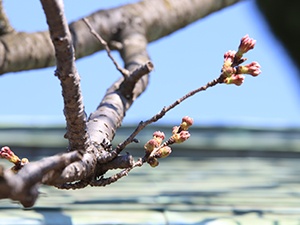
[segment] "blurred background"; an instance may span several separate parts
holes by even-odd
[[[294,57],[294,62],[298,62],[297,57],[299,46],[294,30],[298,28],[296,13],[283,11],[283,1],[257,1],[265,14],[275,24],[279,22],[279,27],[273,24],[271,29],[277,32],[275,37],[254,0],[246,0],[208,16],[173,34],[149,45],[148,51],[156,68],[151,74],[150,85],[144,94],[136,101],[128,112],[124,121],[125,124],[135,124],[141,120],[146,120],[158,112],[162,107],[170,104],[189,91],[205,84],[218,76],[222,65],[224,52],[228,50],[236,50],[242,37],[247,34],[258,41],[255,49],[247,53],[248,63],[255,61],[259,62],[262,67],[262,74],[255,78],[247,76],[245,82],[241,87],[220,85],[197,95],[183,103],[165,116],[159,123],[163,124],[178,123],[183,116],[188,115],[194,118],[196,125],[225,125],[279,127],[296,127],[300,125],[299,84],[299,72],[288,53]],[[2,75],[0,86],[2,92],[0,118],[0,123],[45,124],[64,124],[63,105],[61,90],[58,79],[53,76],[55,67]],[[77,61],[77,66],[81,77],[85,108],[88,115],[96,108],[106,90],[120,75],[104,51]],[[13,27],[19,31],[32,32],[48,29],[40,3],[33,1],[25,1],[11,0],[4,2],[4,6]],[[71,22],[100,9],[108,8],[137,1],[132,0],[100,1],[67,1],[65,3],[65,9],[68,21]],[[288,8],[297,9],[291,4],[300,4],[295,1],[290,1]],[[114,56],[122,64],[118,54],[114,52]],[[291,31],[286,31],[290,27],[283,23],[291,24]],[[280,12],[272,11],[279,8]],[[291,49],[287,51],[284,46]]]

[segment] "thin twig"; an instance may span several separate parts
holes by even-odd
[[[107,178],[105,178],[101,177],[99,180],[95,180],[91,181],[90,185],[93,186],[105,186],[116,182],[121,178],[128,175],[128,174],[133,168],[137,167],[141,167],[143,165],[144,161],[144,160],[140,158],[139,160],[134,163],[131,167],[124,169],[121,171],[115,174],[114,175]]]
[[[141,121],[137,127],[129,137],[124,141],[117,146],[110,154],[117,155],[129,144],[132,143],[138,133],[148,125],[159,120],[160,119],[169,111],[182,102],[188,98],[194,95],[199,92],[204,91],[208,88],[217,85],[218,83],[222,83],[224,79],[223,74],[221,74],[218,79],[215,79],[205,85],[190,92],[185,95],[174,102],[170,105],[166,107],[165,107],[158,113],[148,120],[144,121],[145,122]]]
[[[140,66],[130,73],[130,79],[132,79],[135,83],[143,76],[149,73],[153,70],[154,66],[152,62],[149,61],[143,65]]]
[[[111,51],[107,43],[93,28],[88,19],[89,18],[83,18],[83,20],[85,23],[89,28],[91,33],[98,39],[100,43],[104,46],[108,56],[112,61],[114,64],[117,70],[122,74],[124,78],[127,78],[129,75],[129,71],[125,69],[120,66],[119,65],[116,61],[111,54]]]

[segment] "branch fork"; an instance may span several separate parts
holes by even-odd
[[[46,16],[49,27],[51,39],[56,53],[57,65],[56,74],[61,83],[64,102],[64,110],[66,121],[67,132],[65,137],[69,140],[69,152],[45,158],[36,162],[29,162],[25,159],[20,159],[6,146],[1,149],[0,156],[14,163],[13,169],[5,171],[0,166],[0,198],[10,198],[18,201],[25,207],[31,207],[35,202],[39,194],[37,187],[41,184],[52,185],[59,188],[68,189],[83,188],[87,186],[104,186],[116,182],[121,178],[128,175],[133,168],[142,166],[146,163],[153,167],[158,166],[158,159],[165,158],[172,153],[171,145],[181,143],[187,140],[190,136],[188,129],[194,122],[190,117],[184,117],[180,125],[173,128],[172,134],[167,141],[163,142],[165,135],[159,131],[154,132],[152,137],[144,146],[144,156],[135,161],[130,154],[121,155],[122,151],[130,144],[137,141],[136,137],[139,132],[148,125],[155,122],[164,117],[166,113],[193,95],[221,83],[241,85],[244,80],[243,74],[249,74],[256,77],[261,71],[259,63],[255,62],[243,66],[239,65],[246,60],[243,56],[247,51],[254,48],[255,41],[247,36],[242,38],[238,51],[225,53],[221,75],[205,85],[188,93],[167,107],[163,107],[161,111],[146,121],[142,121],[128,138],[114,148],[110,144],[127,111],[134,101],[145,89],[148,83],[149,75],[154,67],[149,58],[146,48],[149,40],[154,38],[149,36],[146,29],[149,24],[145,24],[145,29],[141,24],[141,18],[136,22],[129,19],[124,22],[124,26],[118,32],[118,39],[123,47],[119,50],[126,68],[121,67],[111,55],[111,51],[107,43],[91,25],[88,18],[83,19],[91,34],[95,36],[105,49],[108,56],[122,76],[119,80],[111,85],[97,109],[87,119],[84,110],[83,99],[80,86],[80,78],[75,65],[75,55],[71,33],[64,14],[62,1],[56,0],[51,1],[41,0]],[[107,171],[114,169],[122,170],[109,178],[103,177]],[[144,3],[149,5],[151,0]]]

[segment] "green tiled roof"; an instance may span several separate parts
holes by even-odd
[[[246,127],[219,127],[213,126],[211,127],[194,127],[190,128],[191,138],[186,142],[180,145],[180,148],[222,150],[232,150],[285,151],[299,151],[300,147],[300,141],[299,137],[300,133],[300,128],[268,128]],[[36,126],[32,127],[28,126],[5,126],[0,127],[0,145],[7,145],[25,147],[42,147],[63,148],[67,146],[67,141],[63,138],[65,131],[64,127],[60,126]],[[171,135],[172,126],[148,126],[137,137],[141,142],[138,144],[131,145],[131,148],[141,148],[145,142],[151,138],[153,131],[160,130],[165,132],[166,136]],[[114,140],[114,144],[117,144],[127,138],[128,136],[135,128],[134,126],[124,126],[119,129]]]
[[[36,205],[32,209],[24,210],[18,205],[8,200],[0,200],[0,225],[19,225],[23,224],[38,225],[85,225],[108,224],[125,224],[138,225],[142,224],[177,225],[182,224],[207,225],[298,225],[300,220],[300,194],[299,139],[300,129],[277,129],[234,127],[194,127],[191,131],[192,137],[185,143],[177,146],[169,158],[161,159],[158,167],[152,168],[147,165],[133,170],[128,176],[109,186],[103,187],[89,187],[85,189],[72,191],[58,190],[52,187],[44,186],[40,189],[41,193]],[[68,145],[63,139],[64,129],[60,127],[1,127],[0,132],[0,143],[14,146],[25,154],[30,154],[34,157],[54,154],[64,149]],[[171,133],[170,127],[151,126],[144,130],[138,137],[140,144],[130,144],[128,151],[140,157],[143,145],[155,130],[163,130],[167,135]],[[129,126],[119,129],[115,141],[122,141],[135,128]],[[1,163],[8,167],[8,163],[2,159]]]

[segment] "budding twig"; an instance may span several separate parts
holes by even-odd
[[[170,146],[176,143],[181,143],[189,139],[190,135],[188,129],[193,123],[193,119],[185,115],[182,119],[181,125],[173,127],[172,135],[167,141],[163,142],[165,138],[165,134],[160,131],[155,131],[153,134],[153,138],[148,141],[144,146],[145,151],[145,155],[141,158],[140,158],[135,162],[131,159],[131,165],[119,172],[110,177],[106,178],[105,179],[102,175],[99,179],[95,179],[90,182],[91,186],[104,186],[108,185],[117,181],[121,178],[128,175],[128,173],[134,168],[143,166],[147,162],[151,167],[155,167],[159,165],[158,159],[167,157],[171,154],[172,150]]]
[[[182,118],[180,126],[173,127],[172,134],[168,141],[163,142],[165,136],[163,132],[157,131],[153,133],[153,137],[144,145],[145,155],[136,161],[134,161],[131,155],[117,156],[129,143],[136,142],[135,136],[148,125],[159,120],[169,111],[193,95],[221,83],[240,85],[244,82],[244,74],[248,74],[255,77],[261,73],[260,66],[257,62],[253,62],[246,65],[240,65],[247,60],[242,56],[254,47],[256,41],[247,35],[242,38],[237,52],[233,51],[229,51],[224,54],[224,62],[219,77],[196,89],[189,92],[168,106],[162,108],[161,111],[146,121],[141,121],[130,136],[113,150],[111,150],[111,146],[103,142],[101,144],[107,154],[98,160],[98,164],[102,166],[97,168],[95,173],[88,174],[83,178],[80,177],[77,182],[71,181],[60,185],[56,178],[62,177],[61,172],[66,166],[76,161],[80,160],[83,154],[82,152],[72,152],[62,156],[66,158],[59,157],[60,161],[56,161],[58,156],[53,157],[54,160],[33,164],[23,167],[28,162],[25,158],[21,160],[6,146],[1,149],[0,154],[0,158],[4,158],[15,164],[13,170],[18,175],[27,175],[23,180],[30,179],[24,189],[32,188],[38,182],[55,185],[57,188],[70,189],[82,188],[88,185],[95,186],[105,186],[115,182],[129,173],[134,167],[140,167],[146,163],[155,168],[159,163],[158,159],[164,158],[170,155],[172,151],[171,145],[177,143],[181,143],[187,140],[190,136],[188,129],[193,123],[193,119],[187,116]],[[92,28],[87,19],[83,21],[89,26],[91,31],[105,47],[109,56],[127,81],[134,84],[146,73],[150,72],[153,68],[152,62],[148,62],[130,73],[126,69],[125,72],[118,65],[111,55],[107,44]],[[31,206],[35,201],[37,194],[27,201],[26,194],[20,192],[20,196],[17,199],[25,206]],[[107,178],[102,177],[107,171],[115,168],[124,169],[114,175]],[[0,166],[0,178],[4,178],[3,168]]]
[[[169,111],[178,105],[185,100],[199,92],[204,91],[208,88],[214,86],[219,83],[223,83],[223,76],[221,76],[217,79],[215,79],[203,86],[187,93],[187,94],[182,97],[178,99],[167,107],[163,107],[162,110],[151,118],[145,121],[141,121],[137,127],[129,137],[115,148],[112,153],[115,151],[116,155],[120,153],[128,144],[132,143],[138,133],[148,125],[157,121],[163,117]]]
[[[256,62],[254,62],[245,66],[238,66],[247,60],[242,56],[250,50],[254,48],[256,41],[247,35],[245,35],[241,40],[239,47],[237,52],[233,51],[229,51],[224,54],[224,62],[221,73],[218,78],[213,80],[209,82],[205,85],[192,91],[191,91],[168,106],[163,108],[161,111],[148,120],[140,122],[138,126],[128,138],[117,146],[112,152],[112,154],[119,154],[127,145],[131,143],[138,133],[148,125],[159,120],[169,111],[190,97],[198,93],[216,85],[221,83],[241,85],[244,80],[244,75],[237,73],[239,72],[256,76],[261,73],[260,69],[260,65]]]

